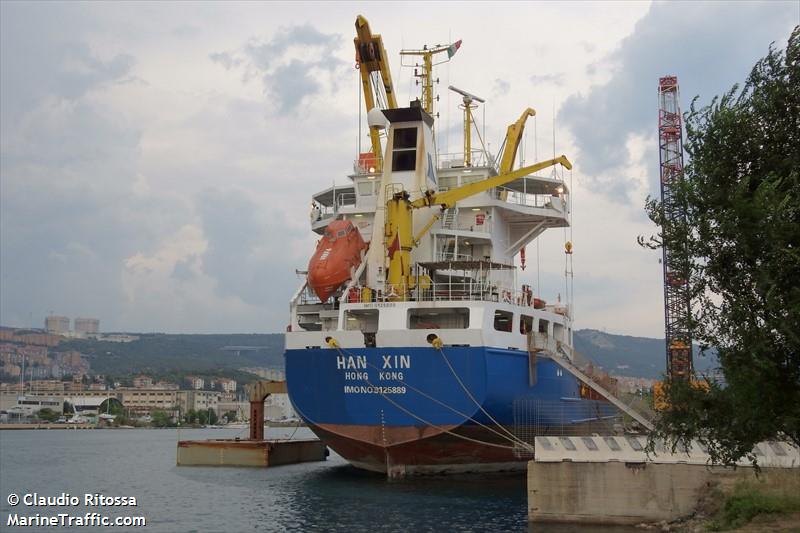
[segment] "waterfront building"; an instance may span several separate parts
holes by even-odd
[[[202,390],[205,385],[205,381],[203,378],[196,376],[186,376],[185,379],[191,389],[198,390]]]
[[[70,330],[70,321],[69,317],[56,315],[52,315],[45,318],[45,328],[47,332],[52,334],[61,335],[68,333]]]
[[[227,378],[216,378],[215,383],[216,387],[223,392],[230,393],[234,393],[237,387],[237,383],[235,380]]]
[[[141,375],[136,377],[132,380],[134,389],[135,388],[141,389],[150,388],[153,386],[153,379],[149,376]]]
[[[214,391],[192,390],[177,391],[177,404],[183,414],[190,410],[199,411],[205,411],[212,410],[219,416],[219,402],[220,394]]]
[[[163,381],[159,381],[153,384],[152,388],[156,389],[167,390],[179,390],[180,388],[179,384]]]
[[[95,334],[86,334],[99,341],[109,342],[124,343],[135,342],[133,341],[139,340],[140,336],[125,334],[106,334],[99,333]]]
[[[58,413],[63,413],[63,402],[58,397],[26,396],[18,396],[16,405],[6,411],[23,416],[30,416],[36,414],[42,409],[47,408]]]
[[[217,405],[219,416],[223,416],[227,412],[232,411],[236,413],[236,419],[239,421],[243,421],[249,419],[249,413],[250,405],[248,401],[238,401],[235,399],[229,399],[221,396]],[[229,420],[230,423],[233,420]]]
[[[118,392],[121,397],[121,401],[126,410],[133,416],[141,416],[150,415],[153,410],[162,410],[172,414],[172,416],[176,416],[177,406],[179,405],[178,396],[179,391],[156,389],[123,389]]]
[[[285,381],[285,372],[281,370],[277,369],[262,367],[248,367],[246,368],[242,368],[241,370],[258,376],[259,377],[266,380],[277,381]]]
[[[265,418],[272,420],[281,420],[289,418],[299,418],[290,401],[287,393],[277,393],[269,395],[264,401],[265,409]]]
[[[99,319],[91,318],[74,318],[74,331],[77,337],[82,337],[88,334],[95,334],[99,332]]]

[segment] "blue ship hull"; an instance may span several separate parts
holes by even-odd
[[[511,433],[521,424],[534,424],[540,430],[561,430],[612,415],[615,411],[607,402],[582,398],[581,383],[549,358],[538,358],[531,364],[528,352],[488,347],[445,347],[440,351],[430,347],[398,347],[347,349],[318,348],[285,351],[288,393],[297,412],[312,429],[338,453],[357,466],[381,472],[408,473],[412,471],[495,469],[524,461]],[[524,413],[514,406],[528,405]]]

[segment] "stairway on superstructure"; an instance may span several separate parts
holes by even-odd
[[[546,336],[542,337],[536,334],[528,334],[528,347],[529,353],[549,358],[607,400],[621,411],[627,414],[649,431],[654,429],[652,422],[643,415],[626,404],[573,363],[563,344],[555,341]]]

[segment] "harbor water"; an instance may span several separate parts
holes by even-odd
[[[382,476],[355,469],[333,453],[327,461],[268,468],[184,467],[175,466],[177,439],[192,439],[246,437],[246,430],[206,429],[117,430],[0,430],[0,515],[2,531],[50,531],[62,528],[8,527],[8,515],[55,515],[60,512],[82,516],[91,511],[110,517],[145,516],[147,526],[136,528],[115,527],[114,531],[181,532],[314,531],[366,532],[371,531],[480,531],[605,532],[633,530],[527,524],[525,478],[523,474],[470,475],[389,480]],[[51,498],[66,493],[80,498],[80,505],[63,507],[30,507],[21,503],[12,507],[8,501],[10,493],[21,496],[32,493]],[[137,507],[84,507],[85,493],[136,498]],[[268,430],[269,438],[312,437],[308,429],[275,428]],[[102,530],[97,527],[75,529]]]

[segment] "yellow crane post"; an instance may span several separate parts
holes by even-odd
[[[368,22],[364,17],[359,15],[355,21],[356,35],[354,42],[356,53],[356,62],[360,72],[367,114],[376,107],[375,94],[381,95],[386,98],[385,104],[390,110],[397,107],[388,60],[381,36],[377,34],[372,34]],[[370,138],[375,161],[374,172],[380,173],[382,169],[382,154],[379,127],[370,126]],[[379,72],[382,83],[373,85],[372,72]]]
[[[412,202],[407,191],[396,192],[386,203],[385,246],[389,254],[389,265],[387,275],[389,294],[399,301],[405,301],[409,291],[414,285],[414,280],[411,274],[411,252],[425,231],[421,232],[415,239],[413,235],[413,210],[425,207],[440,206],[442,210],[454,207],[457,202],[495,187],[501,186],[548,167],[560,164],[570,170],[572,165],[565,155],[553,159],[544,161],[480,181],[467,184],[451,190],[440,192],[428,190],[424,196]],[[428,223],[428,229],[433,225]]]

